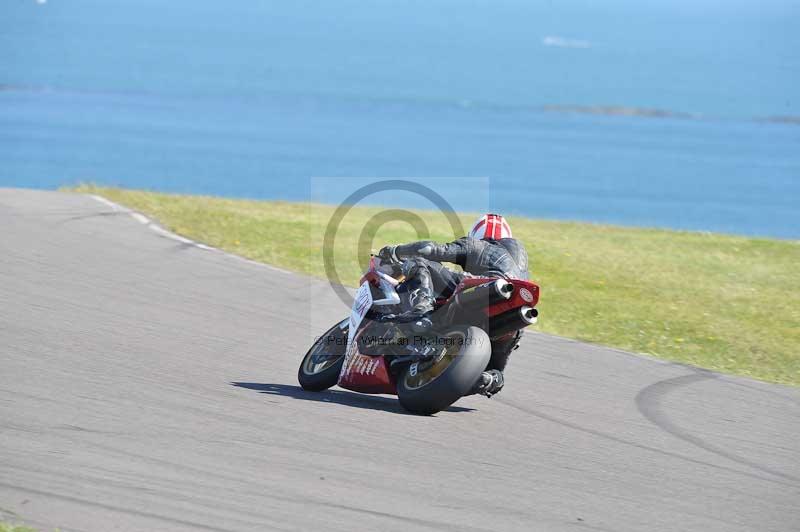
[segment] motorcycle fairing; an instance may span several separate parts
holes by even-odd
[[[338,385],[343,388],[359,392],[376,394],[377,393],[396,394],[396,386],[388,368],[385,357],[381,356],[369,356],[359,352],[357,338],[370,328],[361,326],[364,317],[374,303],[369,282],[363,282],[355,297],[353,307],[349,321],[350,331],[345,359],[338,380]]]
[[[343,388],[363,393],[376,394],[391,394],[396,395],[397,391],[395,382],[390,373],[384,356],[370,356],[355,352],[346,360],[339,378],[338,385]]]

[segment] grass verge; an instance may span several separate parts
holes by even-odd
[[[0,523],[0,532],[36,532],[36,530],[32,528],[22,525],[7,523]]]
[[[542,286],[539,331],[601,344],[721,371],[786,384],[800,385],[800,241],[786,241],[702,233],[537,220],[510,217],[515,236],[524,242],[530,254],[532,278]],[[166,194],[83,185],[70,190],[101,195],[152,217],[176,233],[249,258],[319,277],[325,277],[322,259],[323,233],[335,206]],[[355,247],[369,219],[385,209],[355,206],[344,219],[336,235],[335,258],[342,283],[355,285],[364,267]],[[374,233],[374,246],[416,240],[416,232],[406,223],[389,222]],[[442,215],[430,211],[415,211],[427,222],[432,240],[449,240],[453,233]],[[472,215],[462,216],[465,228],[474,220]]]

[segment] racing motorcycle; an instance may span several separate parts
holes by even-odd
[[[393,314],[408,306],[410,291],[396,265],[382,263],[373,254],[368,270],[362,278],[349,317],[336,324],[316,340],[304,357],[298,371],[298,380],[304,390],[321,391],[336,385],[360,393],[397,395],[402,407],[415,414],[430,415],[447,408],[460,398],[472,392],[490,360],[492,343],[512,341],[518,331],[536,322],[540,287],[526,280],[471,277],[464,278],[449,298],[439,298],[429,318],[410,323],[392,321]]]

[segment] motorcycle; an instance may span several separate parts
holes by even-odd
[[[539,286],[526,280],[473,277],[464,278],[450,297],[437,299],[434,312],[426,319],[406,324],[392,321],[391,316],[407,304],[410,291],[396,265],[382,263],[373,255],[355,296],[350,316],[336,324],[316,340],[304,357],[298,371],[298,380],[304,390],[321,391],[336,385],[360,393],[397,395],[402,408],[415,414],[430,415],[445,409],[472,391],[489,363],[493,344],[513,340],[520,330],[537,322]]]

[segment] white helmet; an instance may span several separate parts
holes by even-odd
[[[512,233],[509,225],[501,215],[495,214],[485,214],[477,220],[470,231],[468,236],[476,239],[493,240],[499,240],[505,238],[512,238]]]

